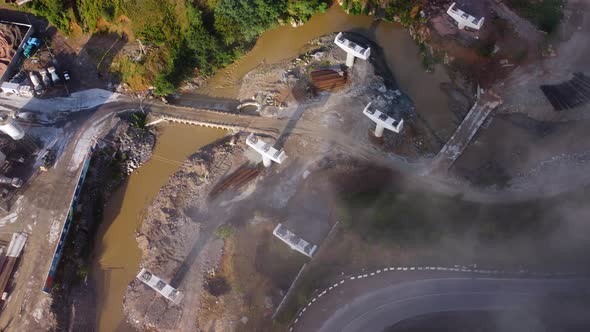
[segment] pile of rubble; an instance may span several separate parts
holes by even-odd
[[[125,125],[118,126],[114,135],[116,138],[118,145],[119,153],[126,157],[123,163],[123,171],[127,174],[131,173],[142,165],[151,158],[153,148],[155,145],[157,135],[148,128],[139,128],[126,122]]]

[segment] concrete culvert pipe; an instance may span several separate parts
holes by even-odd
[[[261,106],[258,102],[252,101],[246,101],[237,106],[236,108],[238,112],[243,112],[245,111],[250,113],[253,112],[259,112],[261,108]]]

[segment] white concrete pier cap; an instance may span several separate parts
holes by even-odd
[[[246,140],[247,145],[249,146],[257,152],[262,156],[263,165],[266,167],[270,167],[273,161],[280,164],[285,160],[287,156],[283,150],[278,150],[273,147],[269,144],[261,140],[254,136],[254,134],[250,134]]]
[[[387,129],[396,133],[400,133],[403,128],[404,123],[403,119],[397,120],[393,118],[388,116],[382,112],[372,107],[372,103],[368,103],[363,112],[369,119],[376,123],[375,136],[378,137],[382,137],[384,129]]]
[[[342,49],[347,53],[346,66],[350,68],[353,66],[355,58],[360,58],[366,61],[369,57],[371,52],[370,47],[364,47],[353,42],[349,40],[344,37],[342,32],[339,32],[334,41],[334,43]]]

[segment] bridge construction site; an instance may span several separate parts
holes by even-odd
[[[333,42],[346,53],[346,62],[310,71],[309,84],[320,96],[314,101],[293,106],[286,117],[260,116],[262,106],[254,100],[226,102],[236,107],[230,110],[213,107],[166,104],[153,100],[141,103],[140,109],[147,113],[145,125],[149,127],[168,122],[222,129],[234,133],[249,162],[233,166],[216,179],[206,196],[209,202],[219,203],[251,186],[256,187],[260,181],[267,181],[260,195],[268,201],[282,198],[281,190],[294,191],[293,187],[307,179],[317,165],[340,153],[365,162],[373,162],[392,169],[398,169],[400,163],[391,158],[383,145],[371,143],[375,137],[391,142],[405,137],[412,126],[411,111],[403,112],[391,111],[406,105],[398,99],[402,93],[384,85],[382,80],[363,84],[357,72],[370,69],[371,48],[351,41],[343,34],[339,34]],[[86,122],[64,142],[58,160],[44,159],[50,149],[45,145],[35,155],[35,162],[48,165],[49,172],[45,173],[42,179],[29,184],[15,182],[10,176],[10,185],[28,190],[47,191],[32,200],[33,206],[18,207],[18,212],[38,216],[52,215],[52,220],[45,220],[42,241],[35,237],[23,251],[40,255],[35,266],[26,266],[22,275],[42,275],[43,281],[35,280],[35,290],[51,293],[80,193],[95,146],[101,137],[113,127],[116,115],[137,108],[137,101],[126,96],[110,93],[102,97],[103,104],[91,105],[84,96],[75,95],[57,100],[47,99],[46,104],[75,105],[82,109],[97,107]],[[284,220],[274,220],[273,236],[281,240],[283,245],[309,258],[313,257],[334,224],[331,212],[325,209],[332,197],[320,194],[311,204],[321,218],[312,228],[306,220],[308,211],[291,210]],[[486,118],[500,102],[491,92],[484,95],[473,107],[447,145],[431,163],[430,168],[437,171],[447,170],[469,143]],[[175,293],[186,295],[181,278],[170,287],[167,282],[175,278],[147,267],[137,275],[138,279],[169,300],[180,304],[187,299]],[[20,141],[29,148],[35,148],[30,142],[29,127],[21,128],[18,112],[0,119],[0,129],[13,141]],[[353,88],[370,90],[370,95],[353,96],[345,95]],[[26,228],[29,224],[21,213],[13,227]],[[28,301],[27,294],[14,294],[18,301]],[[307,192],[311,198],[316,192],[314,187]],[[38,107],[34,99],[27,107]],[[25,281],[24,276],[18,276],[20,284]],[[246,108],[257,109],[250,114]],[[7,180],[0,179],[0,183],[8,184]],[[31,308],[37,304],[27,302]],[[376,75],[365,75],[371,79]]]

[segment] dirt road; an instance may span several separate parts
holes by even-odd
[[[97,110],[81,124],[70,131],[71,138],[54,168],[45,173],[41,173],[29,186],[21,199],[16,219],[9,227],[3,227],[2,232],[12,232],[18,230],[24,230],[30,233],[28,242],[14,281],[16,286],[0,318],[0,327],[18,331],[47,330],[53,323],[49,308],[52,298],[41,291],[57,244],[85,156],[97,137],[100,137],[110,130],[114,124],[114,115],[125,109],[104,107]]]

